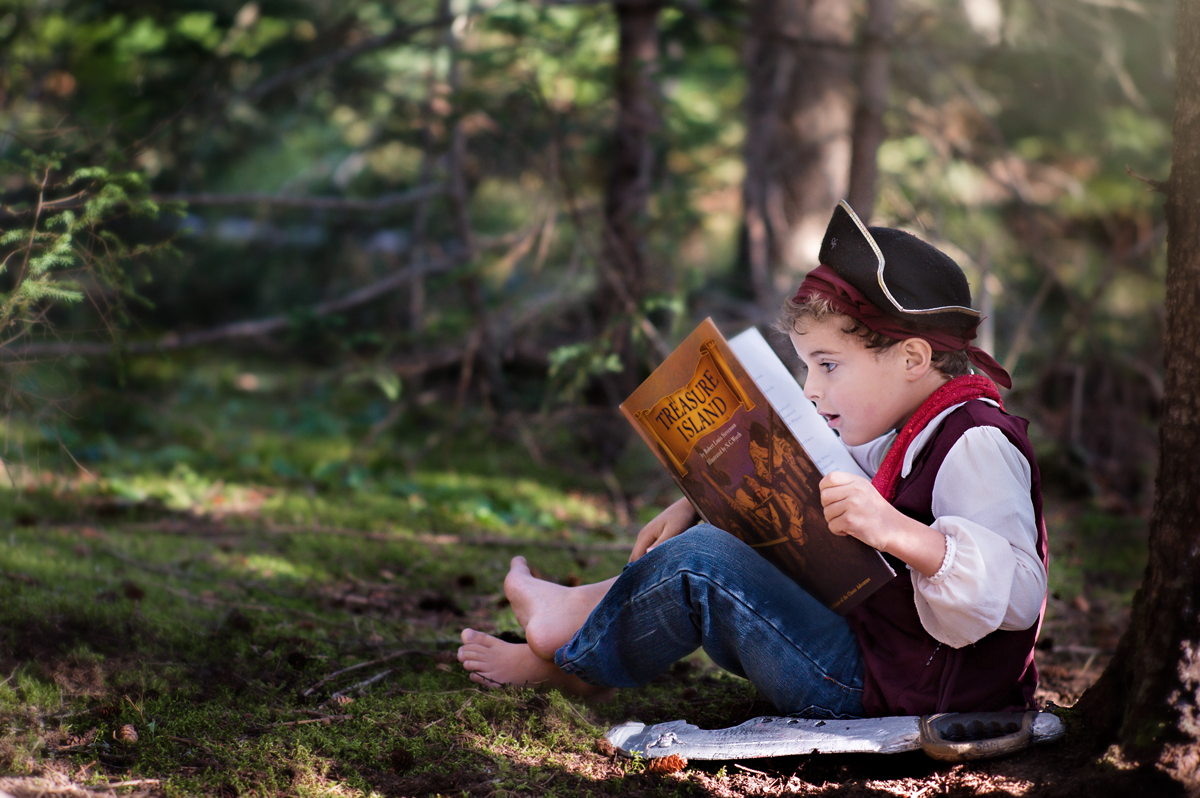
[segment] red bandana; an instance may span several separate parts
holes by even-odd
[[[952,379],[933,392],[902,427],[872,481],[873,485],[889,503],[894,499],[899,482],[905,453],[915,437],[940,413],[956,405],[975,399],[988,398],[1002,404],[998,391],[991,381],[979,375],[967,375]]]
[[[901,341],[916,336],[929,342],[935,352],[964,351],[972,363],[1003,387],[1012,388],[1011,377],[996,360],[983,350],[969,343],[975,336],[974,326],[962,336],[943,329],[931,329],[907,325],[901,320],[886,314],[856,288],[840,276],[832,267],[822,264],[808,273],[792,301],[801,302],[815,296],[827,299],[835,310],[860,322],[873,331]]]

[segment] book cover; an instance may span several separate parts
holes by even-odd
[[[741,538],[828,606],[843,615],[895,575],[880,553],[855,538],[834,535],[827,527],[819,497],[821,471],[814,459],[826,468],[858,469],[846,450],[802,396],[798,385],[758,334],[743,345],[766,388],[759,385],[710,318],[702,322],[621,406],[621,410],[706,521]],[[807,445],[822,450],[815,459],[799,440],[813,438]],[[782,412],[775,404],[788,405]]]

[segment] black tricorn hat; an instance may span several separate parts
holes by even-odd
[[[886,314],[918,327],[940,328],[963,333],[973,330],[980,320],[980,312],[972,309],[969,285],[963,272],[954,260],[936,248],[904,231],[883,227],[866,227],[844,199],[835,209],[820,248],[819,262],[830,267]]]

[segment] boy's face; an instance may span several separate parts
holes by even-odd
[[[804,391],[831,428],[837,431],[845,444],[853,446],[869,442],[899,427],[919,406],[923,398],[916,396],[906,375],[906,360],[900,344],[885,350],[867,350],[860,338],[842,331],[847,321],[837,315],[818,321],[808,321],[790,335],[793,346],[807,369]]]

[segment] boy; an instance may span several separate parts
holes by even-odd
[[[1007,388],[1012,380],[990,356],[970,344],[978,324],[965,277],[951,258],[909,234],[887,228],[866,228],[844,202],[835,211],[822,244],[819,267],[807,276],[779,322],[808,370],[804,391],[873,480],[832,472],[820,482],[823,511],[833,534],[853,535],[884,553],[898,575],[844,618],[828,609],[733,536],[701,523],[686,498],[673,504],[640,532],[626,571],[609,581],[570,589],[533,578],[523,558],[515,557],[504,587],[529,643],[513,645],[467,628],[458,657],[476,683],[544,684],[586,696],[600,696],[613,687],[641,685],[701,645],[717,665],[749,679],[781,713],[830,718],[1030,708],[1037,679],[1032,653],[1045,605],[1047,557],[1038,472],[1022,420],[1005,414],[991,381],[969,373],[973,365]]]

